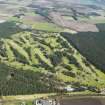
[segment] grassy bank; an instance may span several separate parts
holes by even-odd
[[[25,100],[26,101],[31,100],[29,101],[40,98],[44,97],[42,98],[46,98],[50,97],[59,99],[72,98],[105,98],[105,95],[100,94],[89,91],[85,91],[81,92],[73,92],[61,94],[62,93],[47,93],[39,94],[25,95],[19,95],[13,96],[15,95],[7,96],[2,96],[1,100],[2,99],[4,101],[21,101]]]
[[[42,94],[37,94],[27,95],[23,95],[9,96],[2,96],[2,100],[5,101],[16,101],[29,100],[33,100],[38,98],[45,97],[45,98],[51,96],[55,96],[57,94],[55,93],[46,93]]]

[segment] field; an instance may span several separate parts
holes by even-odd
[[[53,22],[59,26],[62,26],[60,27],[71,29],[78,32],[84,32],[89,31],[94,32],[98,32],[98,27],[97,29],[96,25],[91,22],[86,21],[86,22],[73,19],[66,19],[68,18],[72,18],[74,17],[69,17],[69,16],[65,18],[65,17],[60,14],[60,13],[53,12],[51,13],[50,13],[49,17],[51,18]],[[78,17],[77,18],[78,20]]]
[[[32,26],[33,29],[45,31],[52,32],[59,32],[63,29],[61,28],[60,28],[52,23],[42,22],[35,22]]]
[[[97,24],[101,23],[105,23],[105,18],[100,16],[100,17],[91,16],[90,18],[82,17],[77,18],[81,21],[85,21],[91,23]]]

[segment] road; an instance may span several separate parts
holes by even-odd
[[[105,105],[105,98],[100,99],[96,98],[83,98],[79,99],[65,99],[61,101],[61,105]]]

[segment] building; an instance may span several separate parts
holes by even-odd
[[[71,92],[75,91],[75,88],[73,88],[69,85],[64,88],[67,92]]]
[[[57,100],[50,99],[38,99],[34,101],[34,105],[59,105],[61,104],[56,101]]]
[[[100,94],[105,95],[105,88],[104,88],[100,90]]]
[[[32,29],[31,25],[24,24],[18,23],[16,23],[16,27],[17,25],[20,29],[27,30],[32,30]]]

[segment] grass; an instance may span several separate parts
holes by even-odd
[[[96,23],[105,23],[105,18],[103,17],[104,18],[100,18],[92,16],[91,15],[90,20]]]
[[[48,66],[53,67],[53,65],[52,65],[50,60],[44,56],[42,52],[37,48],[36,48],[34,49],[33,49],[35,54],[36,54],[40,57],[42,61],[46,63]]]
[[[31,48],[31,57],[32,63],[37,65],[38,63],[39,65],[39,62],[37,58],[35,60],[35,52],[36,54],[35,49],[34,51],[32,46]]]
[[[56,95],[56,93],[45,93],[41,94],[36,94],[28,95],[24,95],[10,96],[2,96],[2,99],[5,101],[9,100],[7,101],[21,100],[19,101],[26,100],[32,100],[37,99],[43,97],[47,97]]]
[[[8,39],[7,40],[8,44],[19,53],[30,63],[31,63],[29,59],[29,57],[26,51],[21,47],[12,40]]]
[[[69,20],[74,20],[73,17],[69,16],[62,16],[64,19]]]
[[[63,33],[64,32],[67,32],[71,34],[77,34],[77,32],[73,30],[68,29],[64,29]]]
[[[61,45],[57,42],[57,38],[49,37],[47,39],[46,37],[45,43],[49,45],[53,48],[55,48]]]
[[[35,13],[35,12],[29,12],[24,14],[30,16],[35,16],[40,15]]]
[[[6,53],[8,57],[8,60],[11,61],[9,62],[14,61],[15,57],[12,51],[12,50],[6,41],[4,41],[4,44],[6,49]]]
[[[62,29],[57,26],[51,23],[43,22],[36,22],[32,25],[33,29],[46,31],[51,32],[60,32],[61,30]]]
[[[90,95],[95,94],[97,93],[93,92],[86,90],[87,91],[79,92],[73,92],[67,93],[67,95],[71,96],[74,95],[78,95],[76,96],[80,95],[80,97],[83,95]]]
[[[91,16],[89,17],[82,16],[78,17],[78,20],[81,21],[91,22],[97,24],[101,23],[105,23],[105,18],[103,17]]]
[[[69,76],[67,76],[62,73],[57,73],[56,75],[58,79],[59,80],[60,80],[64,82],[77,82],[79,80],[75,80],[77,79]]]

